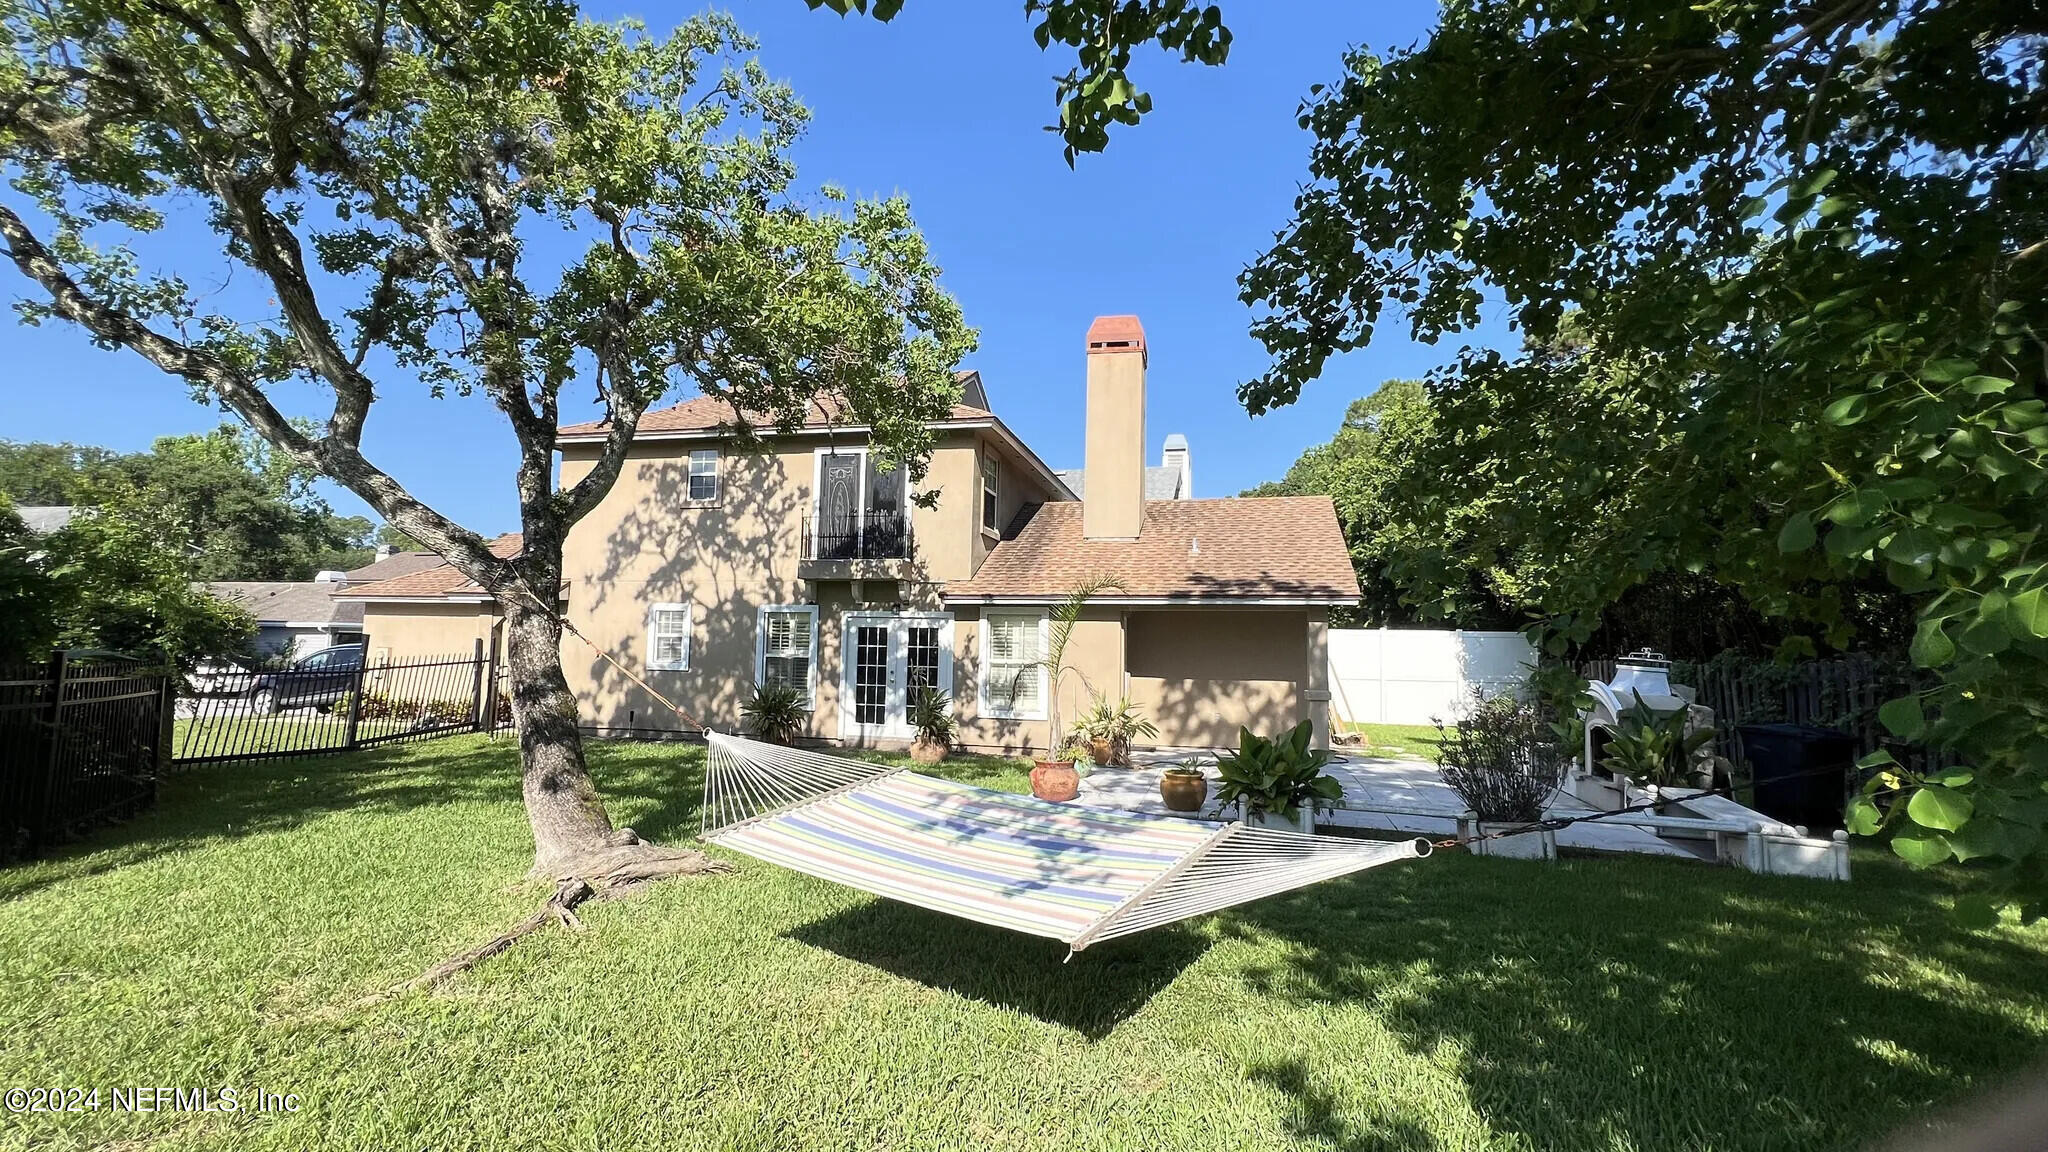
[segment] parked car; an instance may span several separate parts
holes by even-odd
[[[200,660],[188,675],[191,694],[206,696],[237,695],[248,691],[253,676],[251,669],[237,660],[221,657],[212,657]]]
[[[295,662],[287,669],[257,674],[247,692],[251,710],[258,713],[273,713],[290,706],[332,704],[355,688],[364,660],[364,650],[362,645],[338,645],[311,654]]]

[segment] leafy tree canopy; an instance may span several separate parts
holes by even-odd
[[[357,567],[373,554],[364,544],[371,525],[361,517],[338,517],[314,491],[312,474],[241,428],[225,425],[208,434],[159,438],[149,453],[117,454],[105,449],[61,444],[0,442],[0,489],[20,504],[58,504],[157,509],[156,523],[194,554],[193,578],[212,580],[305,580],[322,568]]]
[[[496,596],[507,617],[509,674],[540,871],[615,883],[711,867],[702,855],[657,849],[612,826],[584,765],[555,610],[565,534],[613,486],[644,411],[676,387],[726,400],[735,412],[787,427],[825,398],[921,479],[935,439],[930,426],[959,395],[952,369],[975,342],[901,199],[854,202],[836,189],[800,193],[789,153],[808,115],[751,55],[754,46],[725,15],[698,17],[659,37],[636,24],[584,21],[567,0],[331,0],[255,5],[207,0],[0,0],[11,48],[0,60],[0,152],[13,192],[0,203],[0,244],[34,291],[18,308],[25,321],[75,323],[98,345],[127,349],[242,420],[292,464],[337,481]],[[376,397],[405,387],[486,397],[515,440],[522,553],[496,557],[477,532],[436,512],[363,452],[362,431]],[[600,402],[609,431],[583,477],[557,489],[554,462],[565,397]],[[161,275],[166,224],[192,225],[197,204],[223,259]],[[192,288],[234,275],[261,285],[253,308]],[[296,423],[284,398],[321,396],[319,421]]]

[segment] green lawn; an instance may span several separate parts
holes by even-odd
[[[1439,742],[1439,732],[1431,725],[1405,725],[1347,722],[1339,725],[1343,731],[1361,735],[1366,739],[1363,744],[1339,748],[1338,752],[1386,756],[1401,756],[1430,759]]]
[[[1086,1149],[1822,1148],[1855,1146],[2025,1064],[2048,1048],[2048,931],[1958,932],[1945,917],[1955,878],[1918,875],[1864,852],[1854,885],[1776,879],[1657,860],[1574,860],[1552,867],[1442,853],[1164,931],[1102,945],[1063,965],[1061,947],[892,904],[741,858],[737,875],[671,883],[583,910],[587,931],[540,933],[440,989],[353,1010],[346,1005],[493,934],[537,905],[509,742],[463,737],[328,759],[201,768],[168,784],[160,810],[51,861],[0,871],[0,1077],[6,1087],[152,1085],[301,1093],[295,1115],[83,1112],[0,1116],[0,1147],[27,1149]],[[608,745],[592,753],[616,816],[655,837],[683,841],[693,830],[702,751],[675,745]],[[947,769],[975,782],[1022,789],[1023,772],[1001,761],[962,761]]]

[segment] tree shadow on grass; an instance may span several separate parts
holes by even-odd
[[[1474,1109],[1492,1129],[1535,1147],[1838,1147],[1859,1145],[2031,1060],[2046,1044],[2048,938],[1962,932],[1947,915],[1953,877],[1908,874],[1863,855],[1855,884],[1834,885],[1638,859],[1580,861],[1552,867],[1455,857],[1382,871],[1224,916],[1220,930],[1260,942],[1262,960],[1240,973],[1252,994],[1321,1009],[1364,1006],[1414,1054],[1455,1065]],[[1296,1097],[1295,1131],[1345,1148],[1430,1147],[1424,1133],[1396,1138],[1351,1120],[1315,1083],[1348,1075],[1339,1061],[1319,1067],[1252,1067],[1249,1077]]]
[[[1185,929],[1168,929],[1094,945],[1064,964],[1065,946],[1055,941],[1019,934],[892,901],[881,899],[799,926],[787,934],[793,939],[925,986],[1006,1008],[1099,1040],[1141,1009],[1209,947],[1209,941]]]

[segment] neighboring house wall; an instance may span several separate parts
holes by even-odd
[[[423,602],[419,603],[365,603],[363,629],[367,639],[367,658],[372,664],[414,662],[434,657],[472,654],[479,639],[489,643],[497,617],[493,604]]]
[[[1440,718],[1451,724],[1470,706],[1475,690],[1488,696],[1517,687],[1525,680],[1537,659],[1534,648],[1521,633],[1409,629],[1335,629],[1330,632],[1329,659],[1333,692],[1333,708],[1339,719],[1352,722],[1424,725]]]
[[[317,627],[295,627],[274,623],[259,623],[252,645],[256,652],[268,656],[279,654],[289,647],[291,656],[296,659],[345,641],[346,637],[337,637]]]

